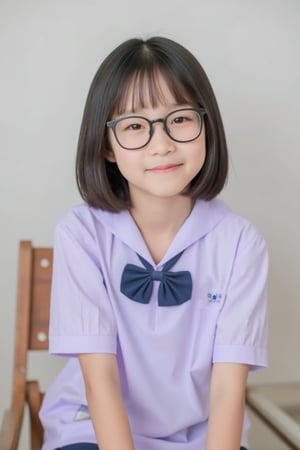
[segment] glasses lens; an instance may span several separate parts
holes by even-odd
[[[127,118],[121,119],[117,124],[115,130],[116,136],[118,140],[120,145],[128,149],[134,149],[145,146],[149,140],[150,134],[150,126],[148,122],[144,118],[136,116],[132,116]]]
[[[168,133],[173,140],[180,142],[186,142],[191,141],[195,139],[200,135],[201,131],[202,124],[202,120],[199,113],[195,110],[191,109],[184,109],[175,111],[168,116],[166,124]]]

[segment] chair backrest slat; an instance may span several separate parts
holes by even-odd
[[[30,309],[29,344],[29,350],[48,350],[48,335],[49,313],[51,288],[52,264],[53,252],[51,248],[34,248],[33,251],[32,276],[31,304]]]

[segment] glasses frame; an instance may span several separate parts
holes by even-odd
[[[106,126],[112,129],[115,138],[118,143],[123,149],[128,150],[137,150],[143,148],[148,145],[151,140],[154,133],[154,129],[153,125],[156,123],[163,123],[163,129],[171,140],[180,143],[186,143],[191,142],[197,139],[201,134],[203,127],[204,117],[207,111],[203,108],[195,108],[189,107],[187,108],[181,108],[174,110],[169,113],[163,118],[159,118],[151,120],[143,116],[138,115],[134,115],[126,116],[113,120],[107,121]],[[167,127],[167,121],[170,116],[175,113],[180,111],[194,111],[198,113],[200,120],[200,129],[198,135],[192,139],[182,141],[174,138],[171,136]],[[137,118],[142,119],[147,121],[149,125],[149,137],[146,143],[138,147],[126,147],[121,144],[118,138],[116,131],[116,127],[119,122],[123,120],[130,118]]]

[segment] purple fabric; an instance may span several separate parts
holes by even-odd
[[[173,450],[175,442],[177,450],[203,450],[209,412],[209,386],[213,362],[232,362],[249,364],[252,369],[266,366],[267,327],[266,322],[267,301],[266,288],[268,261],[264,239],[248,221],[235,214],[217,199],[209,202],[198,201],[186,221],[178,232],[161,262],[155,264],[129,212],[113,213],[105,212],[81,205],[71,210],[58,224],[55,237],[53,279],[50,321],[50,352],[71,358],[47,391],[40,415],[45,429],[45,442],[42,450],[49,450],[78,442],[96,442],[88,412],[83,382],[77,358],[79,352],[99,353],[104,352],[116,354],[119,363],[123,397],[130,422],[136,450]],[[190,271],[193,287],[191,299],[183,304],[164,308],[157,304],[159,281],[155,279],[149,304],[135,303],[120,291],[121,277],[126,264],[140,265],[139,255],[151,264],[156,271],[161,271],[165,263],[183,251],[172,271]],[[246,417],[241,445],[247,446],[248,421]]]

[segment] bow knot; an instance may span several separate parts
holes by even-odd
[[[127,264],[122,273],[120,289],[122,293],[132,300],[137,302],[146,304],[149,303],[152,293],[154,280],[160,283],[158,291],[158,302],[159,306],[171,306],[178,305],[190,300],[192,292],[192,279],[189,271],[185,271],[171,272],[170,270],[176,263],[181,256],[183,252],[181,252],[166,263],[161,271],[154,270],[151,264],[139,255],[138,256],[144,267],[140,267],[133,264]]]
[[[151,273],[151,277],[153,281],[163,281],[163,277],[164,273],[163,271],[157,271],[153,270]]]

